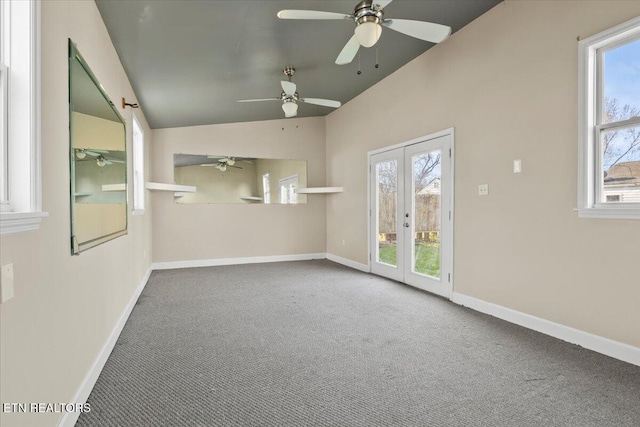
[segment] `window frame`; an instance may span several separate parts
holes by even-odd
[[[263,185],[263,203],[265,204],[269,204],[271,203],[270,196],[271,192],[270,191],[270,175],[268,172],[262,175]]]
[[[8,164],[7,160],[8,148],[7,128],[8,122],[8,78],[7,80],[8,69],[0,59],[0,176],[0,212],[4,212],[9,210],[8,193]],[[0,23],[2,19],[2,14],[0,11]]]
[[[144,168],[145,161],[144,140],[144,131],[142,127],[134,114],[132,116],[132,158],[133,180],[133,206],[132,215],[140,215],[144,214],[146,205],[145,200],[146,194]],[[136,134],[140,135],[136,138]]]
[[[8,196],[8,171],[7,152],[8,134],[7,130],[8,124],[8,68],[6,65],[6,57],[9,53],[5,44],[10,34],[10,28],[7,9],[8,9],[8,3],[0,1],[0,212],[4,212],[9,211]]]
[[[578,216],[582,218],[631,219],[640,219],[640,203],[631,203],[601,202],[603,189],[598,177],[602,169],[602,156],[600,152],[601,132],[611,129],[640,125],[640,117],[609,123],[602,123],[603,113],[603,52],[617,48],[640,37],[640,16],[619,25],[582,40],[578,41],[578,113],[578,144]]]
[[[280,204],[298,204],[298,195],[296,191],[294,191],[298,188],[299,182],[299,174],[295,174],[278,180],[279,198]]]
[[[41,210],[41,117],[40,58],[41,0],[22,2],[18,0],[2,0],[2,27],[3,31],[2,38],[3,62],[8,69],[7,84],[7,159],[2,171],[7,177],[7,202],[0,214],[0,232],[2,236],[37,230],[43,217],[49,215]],[[16,72],[25,77],[20,79],[11,78]]]

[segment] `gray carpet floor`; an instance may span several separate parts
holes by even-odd
[[[325,260],[155,271],[151,276],[89,398],[92,411],[81,415],[76,426],[636,426],[640,426],[640,368],[456,305],[435,296],[386,279],[352,270]]]

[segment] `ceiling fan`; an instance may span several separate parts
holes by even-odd
[[[211,155],[207,158],[213,159],[217,159],[218,163],[205,163],[200,166],[212,166],[222,171],[226,171],[228,167],[240,169],[244,169],[243,168],[234,164],[238,161],[243,161],[251,164],[251,161],[244,159],[240,159],[233,157],[225,157],[211,156]]]
[[[110,153],[108,152],[110,151],[102,150],[88,149],[80,148],[76,148],[75,150],[75,154],[78,159],[83,159],[88,155],[92,156],[93,157],[98,157],[104,154]]]
[[[281,81],[282,91],[281,96],[277,98],[256,99],[238,100],[238,102],[282,101],[282,108],[287,118],[295,117],[297,114],[298,106],[298,102],[302,102],[306,103],[334,108],[339,108],[342,104],[338,101],[315,98],[300,98],[298,93],[296,90],[296,83],[291,82],[291,78],[295,73],[295,68],[288,66],[283,70],[284,74],[288,77],[288,81]]]
[[[356,26],[353,35],[339,54],[335,62],[339,65],[348,64],[353,60],[361,46],[368,48],[374,46],[380,38],[383,26],[399,32],[416,38],[434,43],[440,43],[451,35],[451,28],[444,25],[429,22],[401,19],[384,19],[384,8],[390,4],[393,0],[365,0],[356,5],[352,14],[347,15],[340,13],[319,11],[297,10],[282,10],[276,15],[281,19],[324,20],[341,20],[345,19],[354,20]]]
[[[108,158],[101,155],[100,155],[96,158],[96,162],[99,167],[103,167],[106,165],[110,165],[116,163],[122,163],[122,164],[126,163],[125,161],[111,158]]]

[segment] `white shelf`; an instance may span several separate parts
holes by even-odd
[[[259,197],[249,196],[240,196],[239,198],[242,200],[252,201],[255,202],[259,202],[263,201],[263,198]]]
[[[315,194],[340,193],[344,191],[343,187],[315,187],[313,188],[300,188],[296,189],[296,193],[301,194]]]
[[[102,185],[102,191],[104,192],[121,191],[125,191],[126,189],[126,184],[122,183],[120,184],[108,184]]]
[[[146,189],[154,191],[167,191],[174,192],[195,193],[196,191],[196,186],[191,186],[181,185],[160,183],[152,182],[146,182]]]
[[[81,197],[90,196],[94,193],[88,192],[76,192],[78,193],[74,193],[75,198],[76,197]]]

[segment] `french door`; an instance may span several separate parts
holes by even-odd
[[[401,147],[370,154],[370,236],[371,272],[450,298],[452,291],[451,273],[452,269],[452,173],[451,162],[452,134],[445,134],[430,139],[426,138]]]

